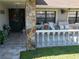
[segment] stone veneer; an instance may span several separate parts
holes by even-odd
[[[36,8],[35,4],[35,0],[27,0],[26,3],[26,24],[27,36],[27,46],[30,50],[31,49],[35,47],[35,34],[36,28],[35,30],[36,20],[36,16],[35,9],[36,11],[35,7]]]

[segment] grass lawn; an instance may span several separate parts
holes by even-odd
[[[66,47],[59,47],[45,48],[41,48],[31,51],[29,51],[21,52],[20,57],[22,59],[79,59],[79,46],[68,46]]]

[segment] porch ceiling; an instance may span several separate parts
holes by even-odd
[[[79,0],[37,0],[37,7],[44,8],[79,8]]]
[[[26,0],[0,0],[0,4],[4,5],[9,8],[17,8],[15,7],[20,8],[24,8],[25,6],[25,4]]]

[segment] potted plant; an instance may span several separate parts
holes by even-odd
[[[0,31],[0,44],[3,44],[4,42],[4,38],[3,31]]]

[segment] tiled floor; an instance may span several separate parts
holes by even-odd
[[[14,33],[10,34],[10,35],[8,39],[5,43],[4,45],[0,45],[0,59],[19,59],[20,55],[20,51],[25,51],[26,49],[26,38],[25,34],[21,33]]]

